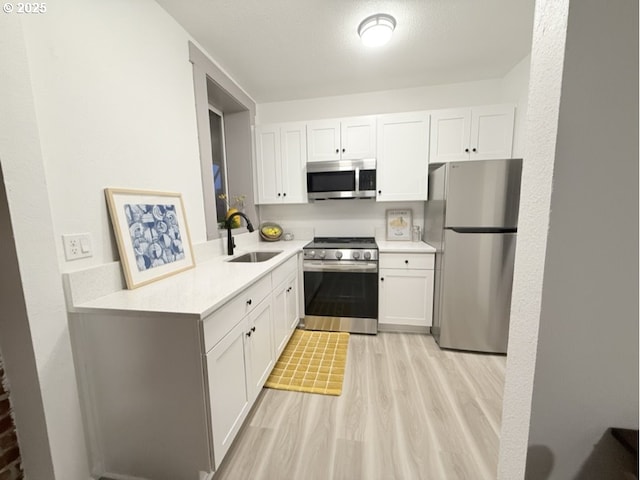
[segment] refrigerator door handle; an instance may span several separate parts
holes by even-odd
[[[449,227],[445,230],[450,230],[456,233],[465,234],[490,233],[517,233],[517,228],[511,228],[489,227]]]

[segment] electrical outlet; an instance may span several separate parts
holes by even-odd
[[[82,234],[68,234],[62,235],[66,261],[67,260],[73,260],[81,258],[92,257],[91,237],[89,233],[84,233]]]

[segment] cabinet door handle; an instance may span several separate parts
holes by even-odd
[[[338,150],[337,148],[335,153],[339,153],[339,148]]]
[[[343,147],[342,152],[345,153],[346,151],[345,147],[344,149]]]
[[[383,281],[384,281],[384,277],[381,277],[380,280]]]
[[[406,259],[404,263],[408,265],[409,261],[407,260]]]
[[[246,302],[247,305],[251,305],[252,303],[252,299],[248,299]]]
[[[246,336],[249,337],[252,335],[252,331],[250,331],[246,333]]]
[[[283,193],[283,196],[286,197],[286,193]]]
[[[475,148],[472,149],[473,152],[477,152],[477,149]]]
[[[278,193],[277,196],[280,197],[281,195],[281,193]]]
[[[255,332],[256,331],[256,327],[254,325],[250,330],[252,331],[250,332]]]
[[[378,194],[381,194],[381,190],[378,190]]]
[[[469,153],[469,148],[465,148],[464,152],[465,150],[465,153]]]

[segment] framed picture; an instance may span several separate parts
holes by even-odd
[[[109,211],[128,288],[133,289],[191,268],[195,266],[189,232],[186,220],[181,194],[168,192],[107,188],[105,192]]]
[[[386,211],[386,240],[411,240],[412,222],[412,209],[395,209]]]

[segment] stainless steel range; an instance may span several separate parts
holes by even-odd
[[[357,333],[376,334],[378,322],[378,250],[374,237],[317,237],[303,248],[303,264],[305,303],[305,328],[313,330],[342,331]]]

